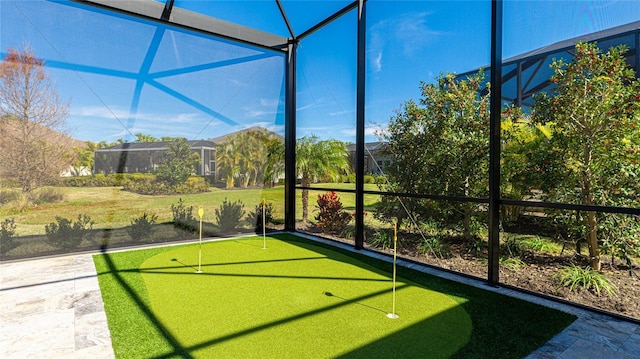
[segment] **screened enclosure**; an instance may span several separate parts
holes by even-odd
[[[3,89],[2,132],[13,135],[2,138],[2,259],[11,259],[85,248],[109,247],[196,238],[197,208],[204,207],[204,235],[221,236],[261,231],[264,217],[267,229],[304,232],[350,243],[356,248],[391,253],[396,226],[398,254],[417,262],[484,279],[491,285],[506,285],[640,319],[640,306],[631,299],[640,294],[640,188],[637,181],[640,174],[640,9],[634,1],[558,2],[520,1],[143,1],[3,1],[0,5],[0,47],[4,64],[23,63],[49,86],[41,94],[65,121],[54,122],[36,106],[19,113]],[[605,278],[591,287],[574,290],[570,278],[594,271]],[[49,169],[53,141],[66,162]],[[76,242],[66,243],[63,222],[79,229]],[[21,165],[16,161],[18,145],[36,150]],[[24,53],[39,61],[11,61],[12,53]]]

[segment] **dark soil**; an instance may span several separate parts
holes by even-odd
[[[611,313],[640,320],[640,268],[636,265],[630,268],[616,260],[612,266],[610,258],[602,258],[602,273],[617,289],[612,296],[603,291],[598,295],[595,291],[578,288],[573,291],[561,286],[555,276],[560,269],[574,265],[584,268],[589,265],[587,260],[576,252],[575,247],[566,249],[562,255],[529,250],[517,257],[523,265],[516,267],[505,265],[500,265],[499,278],[500,283],[520,288]],[[453,237],[445,239],[447,251],[439,257],[431,253],[419,254],[418,239],[406,234],[397,236],[404,241],[399,241],[398,256],[486,280],[488,271],[488,264],[486,247],[478,256],[476,249],[477,242],[466,240],[461,237]],[[305,230],[340,241],[345,241],[344,239],[324,233],[320,233],[312,227],[306,227]],[[391,249],[376,248],[365,242],[365,246],[391,254]]]
[[[613,267],[608,263],[603,263],[601,272],[617,289],[616,294],[610,295],[603,291],[599,295],[592,290],[586,290],[582,288],[572,291],[565,287],[560,286],[554,276],[561,269],[574,264],[584,266],[588,265],[584,259],[576,255],[553,256],[537,253],[521,260],[527,265],[521,268],[511,268],[503,265],[500,269],[499,276],[499,282],[586,306],[593,307],[609,312],[633,318],[640,319],[640,273],[640,269],[636,267],[631,271],[623,265]],[[486,260],[473,258],[453,252],[449,258],[442,259],[425,256],[412,257],[416,260],[458,272],[486,279],[488,269]]]

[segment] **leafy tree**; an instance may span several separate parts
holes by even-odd
[[[147,134],[138,133],[134,135],[136,136],[136,142],[141,143],[154,142],[158,142],[159,140],[151,135]],[[178,139],[175,138],[173,138],[166,142],[172,142]]]
[[[547,126],[540,124],[533,125],[530,114],[523,114],[519,107],[510,106],[503,110],[501,128],[502,132],[501,171],[501,198],[520,200],[530,198],[540,192],[555,188],[555,184],[560,180],[558,176],[554,176],[553,164],[558,163],[557,154],[539,149],[549,146],[549,139],[551,135],[551,129]],[[506,221],[517,220],[523,208],[512,206],[501,206],[501,219]]]
[[[240,171],[240,152],[237,150],[240,146],[235,137],[230,137],[216,147],[216,154],[217,168],[220,174],[220,178],[225,181],[226,188],[234,188],[235,180],[238,176]]]
[[[156,173],[157,180],[164,184],[170,188],[174,188],[187,181],[188,178],[195,173],[195,167],[199,162],[200,158],[198,154],[192,151],[186,139],[181,138],[170,144],[164,154],[163,163],[157,168]]]
[[[407,101],[402,108],[390,121],[388,128],[381,136],[388,144],[385,151],[393,160],[394,165],[386,169],[393,191],[399,192],[470,197],[486,197],[488,192],[489,91],[482,91],[483,75],[483,71],[461,80],[451,73],[439,76],[433,84],[421,83],[422,96],[418,105],[412,100]],[[473,216],[478,212],[478,204],[446,201],[435,202],[418,199],[408,199],[405,204],[414,217],[434,218],[439,224],[459,226],[461,222],[464,236],[471,237]],[[392,198],[386,198],[381,205],[379,215],[383,219],[394,215],[400,223],[405,215]]]
[[[285,158],[285,146],[284,141],[279,137],[275,136],[268,139],[266,144],[267,146],[267,154],[265,167],[263,177],[263,184],[270,187],[275,183],[284,175],[285,169],[284,156]]]
[[[69,104],[62,102],[54,85],[45,71],[43,60],[37,58],[28,47],[21,51],[10,47],[0,65],[0,129],[2,133],[0,140],[0,172],[5,176],[15,178],[31,202],[33,190],[58,178],[61,172],[73,162],[72,140],[68,135],[65,125]]]
[[[227,188],[231,188],[237,185],[244,188],[260,184],[265,183],[265,172],[270,171],[268,175],[269,180],[275,175],[277,176],[277,165],[276,158],[279,154],[270,152],[271,146],[278,146],[282,141],[278,136],[265,129],[239,132],[229,137],[223,142],[216,147],[216,157],[218,169],[221,177],[225,182]],[[284,150],[281,155],[280,160],[283,163]]]
[[[180,137],[162,136],[159,141],[164,142],[173,142],[177,141],[181,139],[181,137]],[[149,136],[147,135],[142,135],[145,136]]]
[[[308,187],[311,183],[321,181],[336,181],[341,175],[348,174],[351,170],[351,166],[348,157],[348,153],[343,142],[335,140],[325,140],[319,141],[317,136],[306,136],[298,139],[296,146],[296,162],[297,174],[301,181],[302,187]],[[302,189],[303,221],[308,221],[308,213],[309,193],[308,189]]]
[[[536,95],[532,114],[534,123],[550,126],[552,133],[549,146],[539,149],[547,151],[548,157],[557,159],[552,174],[561,178],[547,194],[549,199],[586,205],[630,205],[640,194],[637,180],[640,175],[640,130],[638,123],[640,116],[640,84],[627,64],[624,55],[627,49],[623,46],[613,47],[603,54],[595,43],[578,43],[575,47],[575,55],[569,63],[562,59],[553,61],[551,66],[554,71],[551,81],[557,85],[549,94],[543,93]],[[598,240],[599,222],[595,212],[588,212],[583,217],[581,213],[575,217],[584,225],[589,251],[591,269],[600,270],[600,253]]]

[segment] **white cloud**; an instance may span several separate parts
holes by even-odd
[[[382,58],[383,54],[382,51],[378,51],[378,52],[369,57],[371,62],[370,67],[373,72],[380,72],[382,69]]]
[[[280,104],[280,100],[276,98],[277,99],[273,99],[261,98],[259,102],[260,102],[260,105],[265,106],[272,107],[276,107]]]
[[[170,136],[191,138],[197,130],[201,128],[203,122],[211,119],[198,113],[178,113],[174,114],[168,113],[142,113],[130,114],[128,110],[115,106],[111,107],[99,106],[88,106],[71,109],[70,122],[76,129],[77,135],[84,139],[95,141],[110,139],[125,138],[133,141],[132,135],[139,133],[149,134],[155,137]]]
[[[194,113],[162,114],[152,113],[139,113],[132,114],[127,110],[115,106],[111,107],[99,106],[86,106],[84,107],[74,108],[69,115],[76,117],[88,117],[94,119],[118,120],[123,121],[131,119],[134,120],[159,122],[188,123],[192,123],[202,118],[202,114]]]
[[[377,72],[382,70],[383,64],[384,52],[400,52],[403,56],[412,57],[426,46],[444,34],[443,32],[434,30],[429,27],[428,18],[432,13],[427,12],[409,12],[390,19],[383,20],[371,26],[369,33],[369,66],[372,71]]]

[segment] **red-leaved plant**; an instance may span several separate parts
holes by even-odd
[[[335,192],[331,191],[324,194],[318,195],[317,206],[319,211],[317,216],[315,216],[316,221],[316,226],[326,232],[338,232],[344,229],[353,217],[353,215],[345,211],[341,202],[338,196]]]

